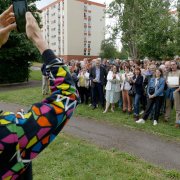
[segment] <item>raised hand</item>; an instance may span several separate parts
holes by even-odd
[[[15,29],[16,29],[15,18],[13,11],[13,7],[12,4],[9,8],[0,15],[0,47],[7,42],[7,41],[9,37],[10,32]]]
[[[26,32],[27,36],[34,44],[39,50],[41,54],[47,49],[48,49],[48,46],[46,42],[43,37],[41,30],[38,25],[37,21],[36,20],[30,12],[27,12],[26,15]]]

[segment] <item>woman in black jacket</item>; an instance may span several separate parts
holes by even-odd
[[[136,67],[134,70],[135,75],[133,77],[131,80],[132,84],[133,82],[133,87],[135,95],[134,100],[134,119],[137,120],[139,119],[139,105],[141,97],[143,93],[143,76],[141,75],[141,71],[139,67]]]

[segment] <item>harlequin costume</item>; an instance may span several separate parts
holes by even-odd
[[[19,112],[16,115],[10,112],[7,112],[0,116],[0,176],[2,180],[13,180],[18,178],[25,170],[31,161],[33,159],[45,148],[52,142],[62,129],[67,122],[71,117],[78,103],[79,99],[78,93],[76,89],[70,74],[68,67],[64,64],[62,59],[58,59],[51,50],[47,50],[42,54],[43,58],[46,65],[46,69],[50,82],[51,95],[47,98],[41,102],[33,104],[30,109],[26,114]]]

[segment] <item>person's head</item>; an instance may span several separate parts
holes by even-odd
[[[131,68],[132,66],[133,68],[134,62],[133,60],[129,60],[129,64]]]
[[[124,71],[128,73],[130,70],[130,66],[129,65],[125,65],[124,67]]]
[[[99,68],[101,63],[101,60],[100,59],[96,59],[95,63],[97,68]]]
[[[137,75],[137,76],[141,74],[141,69],[138,67],[137,66],[134,70],[135,75]]]
[[[172,71],[176,71],[178,67],[177,62],[174,60],[172,60],[171,63],[171,69]]]
[[[134,63],[135,66],[140,66],[141,65],[141,61],[139,60],[135,60]]]
[[[156,69],[155,74],[156,78],[159,78],[163,76],[163,72],[162,69],[158,68],[160,69]]]
[[[107,63],[107,59],[105,57],[103,60],[103,65],[106,65]]]
[[[152,59],[151,64],[156,65],[156,61],[154,59],[153,61]]]
[[[164,72],[166,71],[166,69],[164,64],[162,64],[158,67]]]
[[[85,65],[82,69],[82,70],[84,73],[88,70],[87,69]]]
[[[168,72],[171,70],[171,65],[170,61],[166,61],[165,64],[165,71]]]
[[[150,72],[153,74],[155,74],[156,68],[157,67],[153,64],[152,63],[149,67]]]
[[[115,63],[116,65],[120,65],[120,60],[119,59],[115,59]]]
[[[112,69],[113,73],[117,73],[117,66],[113,65]]]

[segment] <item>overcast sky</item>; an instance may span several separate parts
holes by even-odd
[[[52,2],[57,1],[55,0],[45,0],[47,1],[43,0],[41,0],[36,3],[38,8],[41,8],[47,5]],[[92,1],[100,3],[104,3],[108,4],[113,0],[89,0]]]

